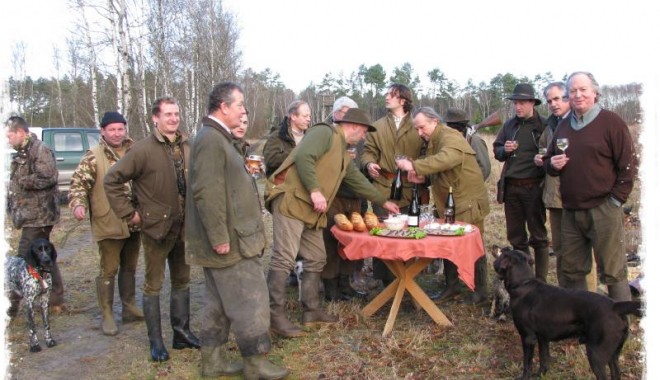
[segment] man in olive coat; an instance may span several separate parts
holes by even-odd
[[[244,370],[244,378],[249,379],[265,378],[278,379],[287,376],[288,370],[271,364],[264,355],[270,350],[271,342],[268,332],[269,324],[268,293],[260,258],[266,246],[266,238],[258,192],[255,182],[246,168],[240,139],[232,137],[232,130],[242,127],[241,118],[246,114],[243,91],[238,85],[231,82],[221,82],[215,86],[209,95],[208,114],[202,121],[202,127],[197,134],[191,150],[189,180],[190,187],[186,200],[186,260],[189,265],[202,265],[205,279],[206,299],[200,337],[202,349],[202,376],[232,376]],[[244,363],[229,363],[225,345],[228,340],[230,327],[233,329]]]
[[[299,252],[303,259],[302,294],[301,300],[303,305],[302,323],[307,326],[338,322],[338,317],[326,313],[321,309],[318,289],[321,273],[326,262],[326,254],[321,230],[327,225],[327,212],[337,193],[342,181],[359,195],[391,212],[398,212],[400,208],[388,200],[359,172],[346,149],[347,145],[355,144],[364,139],[368,129],[373,130],[370,118],[365,111],[351,107],[338,123],[338,128],[321,122],[310,129],[303,140],[269,179],[267,205],[273,216],[273,251],[268,279],[271,305],[271,331],[285,337],[297,337],[303,334],[302,330],[290,322],[286,316],[284,308],[286,294],[285,285],[288,274],[295,265],[294,259]]]
[[[400,84],[392,84],[388,89],[385,99],[385,105],[388,111],[387,115],[374,122],[374,131],[367,134],[361,158],[361,162],[374,185],[383,196],[389,197],[392,183],[396,173],[395,155],[404,155],[416,160],[422,153],[423,140],[419,138],[413,127],[411,112],[413,108],[413,97],[412,92],[407,86]],[[382,280],[386,284],[392,282],[394,277],[381,260],[374,258],[373,263],[374,278]],[[404,176],[402,199],[395,201],[403,213],[407,213],[412,197],[412,185]],[[374,212],[379,216],[387,216],[387,212],[376,205],[372,205]],[[421,190],[426,193],[426,188]]]
[[[419,176],[431,176],[432,190],[434,201],[440,215],[444,215],[444,206],[451,186],[455,202],[455,220],[472,224],[478,227],[483,241],[484,227],[484,219],[490,211],[487,190],[484,183],[482,173],[476,160],[476,154],[461,134],[442,123],[439,115],[431,107],[421,107],[414,115],[414,125],[421,138],[429,142],[427,156],[413,161],[402,161],[398,164],[401,169],[409,172],[409,178],[419,182],[423,182]],[[478,304],[487,301],[487,258],[483,256],[475,262],[475,292],[464,302],[472,304]],[[458,274],[456,266],[446,259],[445,274],[447,288],[440,298],[448,299],[458,294]]]

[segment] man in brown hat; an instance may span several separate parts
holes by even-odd
[[[476,154],[477,162],[483,175],[484,181],[487,180],[491,172],[491,167],[487,144],[479,134],[477,130],[473,129],[470,123],[467,113],[460,109],[451,107],[446,110],[443,120],[447,126],[460,132],[466,139]]]
[[[304,260],[301,290],[301,299],[303,307],[302,322],[305,326],[338,322],[338,318],[321,310],[318,287],[321,273],[326,262],[322,230],[327,224],[328,207],[335,197],[342,181],[359,195],[393,213],[398,213],[399,209],[397,205],[389,201],[361,174],[346,150],[347,145],[355,144],[364,139],[368,130],[374,130],[369,116],[365,111],[351,107],[339,122],[337,128],[321,122],[308,130],[307,136],[269,179],[266,206],[273,215],[273,250],[268,278],[271,312],[271,331],[285,337],[295,337],[303,335],[303,331],[288,320],[285,311],[285,285],[289,273],[294,267],[296,254],[300,255]]]
[[[545,208],[542,201],[544,170],[533,162],[539,150],[539,140],[545,125],[545,119],[535,110],[535,106],[541,104],[541,100],[535,97],[533,86],[522,83],[515,86],[513,94],[506,98],[513,102],[516,116],[506,122],[498,134],[493,144],[495,159],[505,163],[501,175],[505,183],[504,203],[507,232],[507,239],[514,248],[530,253],[530,246],[534,248],[535,270],[536,279],[546,282],[549,256],[547,231],[545,226],[546,218]]]

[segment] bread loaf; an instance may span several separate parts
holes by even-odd
[[[353,225],[353,230],[360,232],[366,231],[367,230],[367,226],[366,226],[362,217],[358,212],[352,212],[351,215],[351,222]]]
[[[353,225],[343,213],[337,213],[339,214],[335,214],[334,219],[335,223],[341,230],[348,231],[352,231],[354,226]]]
[[[379,222],[377,217],[373,212],[369,211],[368,210],[365,214],[364,219],[366,226],[369,230],[379,226]]]

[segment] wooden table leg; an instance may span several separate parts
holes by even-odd
[[[403,261],[382,260],[397,278],[362,310],[362,314],[368,317],[372,315],[378,310],[392,297],[393,301],[385,326],[382,336],[386,337],[391,334],[400,306],[404,292],[407,290],[410,294],[415,304],[421,306],[432,319],[438,324],[444,326],[451,326],[452,324],[447,318],[419,286],[414,279],[433,259],[422,258],[404,265]]]

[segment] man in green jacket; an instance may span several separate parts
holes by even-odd
[[[431,107],[423,107],[415,112],[414,122],[415,128],[421,137],[429,143],[426,156],[413,161],[402,160],[398,164],[400,169],[408,171],[410,179],[420,183],[425,180],[421,177],[430,176],[434,201],[440,215],[444,215],[444,207],[450,187],[452,187],[455,204],[455,220],[472,224],[478,227],[483,241],[484,227],[484,220],[490,211],[487,190],[474,151],[460,133],[442,123],[439,115]],[[471,304],[479,304],[487,301],[487,258],[483,256],[475,262],[475,292],[465,302]],[[447,286],[440,299],[448,299],[458,295],[458,274],[456,265],[445,259],[445,278]]]
[[[143,309],[149,337],[151,358],[155,361],[167,361],[170,355],[164,347],[161,329],[160,302],[160,293],[167,263],[169,267],[171,285],[170,306],[170,316],[173,333],[172,345],[173,349],[199,348],[199,340],[190,330],[190,268],[185,261],[185,249],[183,237],[184,208],[186,189],[186,176],[188,169],[189,146],[187,136],[179,130],[180,114],[178,102],[169,96],[155,100],[152,109],[152,120],[155,125],[151,135],[135,143],[117,163],[110,168],[104,179],[104,188],[109,202],[115,214],[132,225],[140,226],[145,265],[145,280],[143,292]],[[131,180],[135,203],[125,196],[125,184]]]
[[[388,111],[387,115],[374,122],[375,131],[368,133],[365,142],[361,157],[361,161],[374,185],[383,196],[388,197],[390,193],[390,189],[396,172],[395,155],[404,155],[414,159],[418,158],[422,151],[423,140],[417,134],[413,126],[411,112],[413,108],[413,97],[412,92],[407,86],[400,84],[393,84],[388,88],[385,100],[385,106]],[[374,278],[379,279],[388,284],[395,278],[380,259],[374,258],[373,263]],[[402,200],[395,201],[404,214],[408,212],[408,207],[412,198],[412,184],[404,177]],[[387,211],[377,206],[372,205],[373,211],[379,216],[387,216]]]
[[[322,230],[327,224],[327,210],[335,197],[342,181],[359,195],[395,214],[400,210],[397,205],[387,200],[360,172],[345,149],[347,145],[355,144],[363,140],[368,130],[374,130],[369,116],[365,111],[351,107],[338,123],[338,128],[324,123],[317,124],[310,129],[303,140],[269,179],[267,205],[273,216],[273,251],[268,279],[271,307],[271,331],[285,337],[295,337],[303,335],[303,331],[288,320],[284,311],[286,282],[289,272],[294,268],[296,253],[304,259],[302,282],[303,326],[338,322],[338,317],[326,313],[321,309],[318,290],[321,273],[326,262]]]
[[[266,246],[266,238],[258,192],[255,182],[246,168],[241,140],[243,132],[231,133],[242,127],[241,117],[246,114],[243,91],[236,83],[222,82],[214,86],[209,96],[208,116],[202,120],[202,127],[195,137],[190,156],[189,189],[186,200],[186,263],[203,266],[206,299],[200,335],[202,355],[202,377],[232,376],[243,371],[246,379],[279,379],[288,375],[288,370],[274,365],[267,360],[265,354],[270,350],[268,292],[260,259]],[[233,330],[244,363],[230,363],[225,345],[228,340],[230,326]]]

